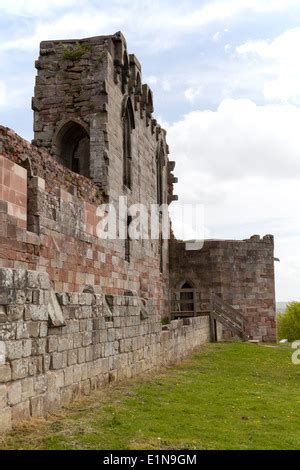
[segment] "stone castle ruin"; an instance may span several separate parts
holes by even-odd
[[[202,250],[190,250],[190,245],[174,238],[132,239],[126,234],[124,238],[102,239],[97,236],[98,205],[117,203],[120,196],[126,196],[129,204],[170,204],[178,198],[173,193],[175,163],[170,160],[165,132],[153,117],[153,98],[151,89],[142,82],[141,66],[135,55],[128,55],[126,42],[121,33],[81,40],[41,42],[40,56],[36,63],[37,75],[32,105],[34,112],[34,141],[30,144],[8,129],[0,126],[0,433],[10,430],[12,426],[31,417],[41,417],[106,383],[131,377],[179,361],[205,342],[233,336],[270,342],[276,340],[274,272],[274,244],[272,236],[255,236],[243,241],[206,241]],[[132,220],[129,216],[123,220],[126,232]]]

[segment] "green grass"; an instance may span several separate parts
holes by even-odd
[[[112,386],[64,409],[44,422],[35,422],[17,430],[0,441],[0,449],[135,449],[300,449],[300,368],[291,364],[291,350],[287,348],[258,346],[241,343],[225,343],[206,346],[198,353],[182,364],[164,371],[157,376],[149,376],[125,384]]]

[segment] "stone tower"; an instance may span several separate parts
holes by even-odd
[[[128,194],[134,202],[142,202],[139,189],[142,183],[141,174],[147,175],[150,169],[154,174],[153,188],[150,181],[149,190],[156,192],[156,180],[155,173],[161,173],[160,202],[170,202],[175,198],[170,190],[175,180],[171,173],[174,167],[173,163],[167,161],[168,149],[165,138],[165,132],[152,117],[153,109],[153,99],[151,89],[146,85],[142,85],[142,74],[140,64],[134,55],[128,55],[125,37],[120,33],[110,36],[102,36],[80,40],[65,40],[41,42],[40,56],[36,63],[38,72],[32,105],[34,112],[34,145],[47,148],[58,161],[73,171],[89,177],[102,188],[108,196],[115,198],[122,193]],[[158,166],[154,160],[161,158]]]

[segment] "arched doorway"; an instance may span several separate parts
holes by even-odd
[[[83,126],[74,121],[70,121],[63,126],[58,135],[56,146],[58,150],[58,155],[61,162],[68,168],[76,173],[83,175],[83,176],[90,177],[90,141],[89,134]]]
[[[190,312],[194,314],[195,308],[195,296],[194,289],[191,283],[185,280],[181,286],[180,293],[180,306],[181,312],[188,313]]]

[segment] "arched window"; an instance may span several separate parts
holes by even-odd
[[[181,287],[180,294],[180,310],[187,313],[196,311],[195,310],[195,302],[193,286],[188,281],[184,281]]]
[[[163,173],[163,169],[165,162],[164,151],[162,146],[161,146],[157,154],[156,161],[156,170],[157,190],[157,204],[161,206],[164,202],[164,194]]]
[[[90,139],[87,130],[80,124],[74,121],[71,121],[63,126],[58,135],[56,145],[58,149],[58,156],[62,163],[68,168],[77,173],[90,178]]]
[[[132,130],[135,128],[134,113],[132,105],[130,98],[127,97],[124,103],[122,116],[123,122],[123,184],[130,190],[132,186]]]

